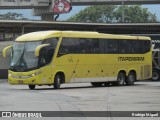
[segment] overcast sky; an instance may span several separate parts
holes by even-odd
[[[32,19],[40,19],[40,17],[38,17],[32,16],[32,10],[27,10],[29,9],[25,10],[0,10],[0,14],[3,14],[9,12],[15,12],[23,14],[25,18],[26,17]],[[61,16],[57,19],[60,20],[64,20],[77,13],[81,10],[85,8],[84,6],[73,6],[72,11],[70,13],[59,15]],[[143,5],[143,7],[147,7],[151,12],[156,14],[159,20],[160,20],[160,5]]]

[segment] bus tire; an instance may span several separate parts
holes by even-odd
[[[36,85],[28,85],[30,90],[34,90]]]
[[[97,87],[101,87],[103,83],[97,82],[91,82],[92,86]]]
[[[155,69],[154,69],[152,73],[152,81],[156,81],[160,80],[160,71]]]
[[[61,84],[61,78],[60,74],[58,74],[55,76],[54,83],[54,89],[59,89]]]
[[[117,85],[119,86],[123,86],[126,79],[126,77],[124,73],[122,72],[120,72],[117,77]]]
[[[134,85],[134,83],[136,80],[136,76],[134,72],[129,72],[129,73],[126,80],[126,84],[129,85]]]

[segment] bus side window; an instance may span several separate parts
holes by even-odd
[[[132,40],[132,51],[134,55],[135,53],[138,54],[144,54],[145,52],[145,41],[141,40]]]
[[[149,52],[151,48],[151,41],[147,41],[149,40],[145,41],[145,53]]]
[[[45,47],[40,50],[40,54],[39,58],[40,56],[39,62],[39,66],[41,66],[41,67],[45,65],[46,65],[48,60],[47,59],[47,49]]]
[[[145,46],[145,41],[143,40],[141,40],[136,42],[139,42],[139,47],[140,45],[139,52],[140,54],[144,54],[145,52],[146,47]]]
[[[140,47],[143,47],[141,46],[140,46],[138,41],[134,40],[132,40],[132,53],[135,54],[139,54],[140,52]]]
[[[132,54],[132,41],[131,40],[127,40],[127,45],[124,47],[128,48],[126,50],[126,54]]]
[[[70,54],[74,53],[74,38],[63,38],[63,40],[62,40],[58,54],[61,56],[61,55]]]
[[[107,40],[103,39],[99,39],[99,45],[100,53],[103,54],[105,53],[105,41]]]
[[[43,44],[51,44],[49,46],[43,47],[46,49],[46,53],[42,53],[45,54],[47,55],[45,55],[46,63],[46,64],[50,63],[53,57],[55,51],[56,45],[57,47],[58,38],[50,38],[46,40],[45,40]]]
[[[91,39],[81,38],[79,38],[79,42],[80,50],[79,48],[80,51],[79,52],[83,54],[91,53]]]
[[[91,42],[91,53],[100,53],[100,40],[98,39],[92,39]]]
[[[127,40],[120,40],[118,41],[119,45],[118,43],[119,49],[120,50],[118,50],[120,54],[127,54],[128,52],[128,47]]]
[[[109,53],[107,54],[114,53],[118,53],[118,40],[106,40],[105,43],[105,53]]]

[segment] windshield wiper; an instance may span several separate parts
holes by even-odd
[[[16,67],[18,63],[22,61],[25,51],[25,46],[24,44],[24,48],[21,56],[14,66],[13,65],[13,70],[16,70]]]

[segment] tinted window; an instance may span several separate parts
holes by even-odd
[[[100,39],[99,43],[100,41],[99,46],[100,44],[100,53],[104,54],[105,52],[105,41],[107,40],[103,39]]]
[[[46,65],[46,64],[50,63],[53,57],[55,49],[57,45],[58,39],[60,38],[51,38],[46,40],[42,43],[44,44],[48,44],[50,45],[43,48],[40,50],[40,54],[39,65],[42,66]]]
[[[63,38],[63,39],[60,46],[59,53],[60,54],[69,54],[74,52],[74,46],[75,48],[74,43],[74,39],[72,38]]]
[[[78,38],[63,38],[61,45],[60,44],[59,54],[94,54],[142,54],[150,51],[151,45],[150,41],[136,40],[114,40],[100,39]]]
[[[79,38],[63,38],[60,48],[59,53],[61,54],[65,54],[80,53],[91,53],[91,39]]]
[[[133,41],[129,40],[128,39],[127,44],[125,47],[126,47],[126,52],[127,50],[126,54],[132,54],[132,42]]]
[[[74,44],[75,48],[74,53],[81,53],[82,49],[81,51],[81,44],[78,38],[75,38],[74,40]]]
[[[91,53],[91,39],[80,38],[78,41],[79,41],[79,47],[80,45],[79,53]]]
[[[91,53],[100,53],[100,41],[102,40],[96,39],[92,39],[91,44]]]
[[[105,53],[110,53],[108,54],[113,53],[118,53],[118,40],[106,40],[105,43]]]
[[[136,53],[134,54],[138,53],[136,54],[140,53],[140,49],[142,48],[139,48],[143,46],[140,46],[140,43],[138,41],[132,40],[132,53]]]
[[[151,48],[151,41],[145,41],[145,53],[149,52]]]
[[[128,53],[128,41],[126,40],[123,40],[119,41],[119,53],[126,54],[124,53]]]
[[[135,41],[133,39],[132,44],[132,53],[142,54],[146,53],[150,51],[151,45],[150,41],[143,41],[145,40]]]

